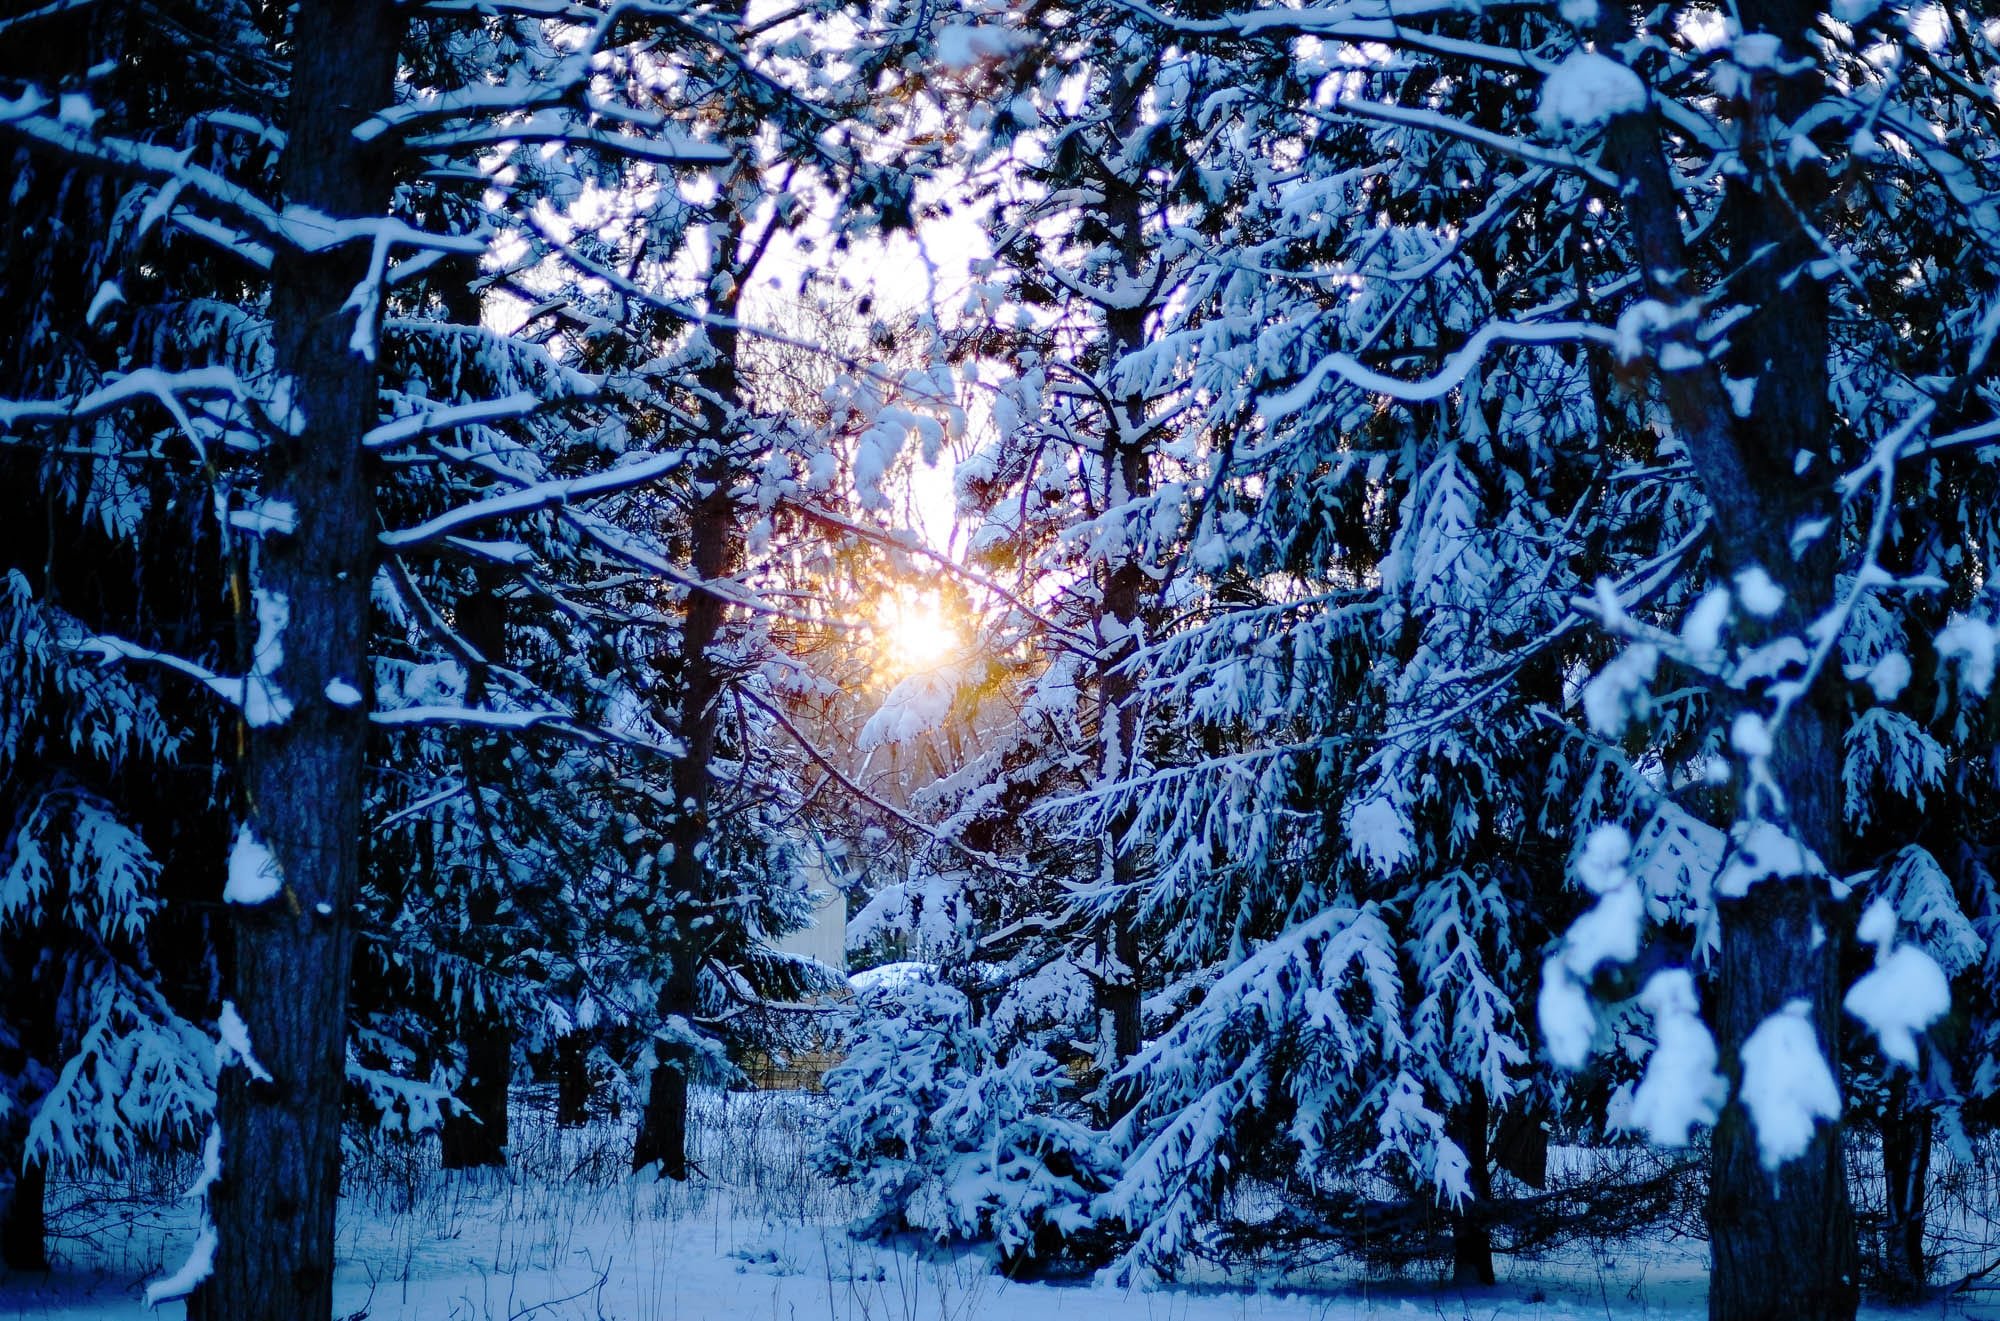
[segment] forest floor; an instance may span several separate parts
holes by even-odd
[[[434,1143],[384,1142],[353,1154],[340,1218],[336,1316],[373,1321],[1004,1321],[1354,1321],[1366,1318],[1512,1321],[1686,1319],[1705,1316],[1706,1245],[1689,1241],[1574,1250],[1533,1261],[1502,1260],[1500,1285],[1471,1292],[1411,1274],[1389,1278],[1341,1272],[1208,1279],[1147,1290],[1010,1282],[993,1273],[989,1256],[856,1241],[845,1231],[856,1210],[852,1197],[814,1172],[808,1158],[820,1114],[811,1098],[779,1094],[711,1094],[701,1108],[696,1150],[705,1177],[682,1184],[634,1181],[623,1173],[630,1131],[612,1122],[562,1131],[532,1106],[517,1114],[510,1171],[466,1174],[438,1170]],[[31,1317],[59,1321],[178,1321],[185,1309],[176,1302],[149,1313],[142,1303],[144,1282],[178,1266],[193,1231],[193,1212],[175,1196],[192,1170],[159,1170],[123,1183],[66,1183],[51,1192],[55,1268],[44,1274],[0,1276],[0,1321]],[[2000,1318],[2000,1294],[1968,1294],[1909,1310],[1863,1309],[1869,1318]]]

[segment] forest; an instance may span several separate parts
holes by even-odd
[[[1111,1317],[1694,1316],[1720,1321],[1979,1314],[2000,1255],[2000,13],[1941,0],[0,0],[0,306],[0,836],[0,1310],[30,1316],[356,1321],[364,1317],[1027,1317],[1081,1304]]]

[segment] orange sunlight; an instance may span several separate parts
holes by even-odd
[[[880,595],[875,602],[872,621],[878,656],[878,672],[892,681],[939,668],[959,652],[963,642],[956,624],[949,618],[936,590],[926,590],[904,585]]]

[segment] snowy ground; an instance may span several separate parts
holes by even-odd
[[[1704,1250],[1696,1243],[1502,1266],[1509,1275],[1497,1289],[1469,1293],[1417,1279],[1201,1285],[1138,1291],[1012,1283],[993,1275],[984,1258],[854,1242],[842,1228],[853,1211],[844,1194],[813,1175],[806,1158],[817,1118],[811,1103],[795,1096],[709,1097],[697,1145],[708,1180],[685,1186],[635,1183],[621,1175],[630,1135],[613,1125],[563,1133],[533,1114],[517,1123],[514,1172],[505,1176],[443,1174],[428,1149],[388,1145],[358,1159],[341,1217],[337,1313],[379,1321],[760,1321],[1323,1321],[1408,1317],[1520,1321],[1560,1318],[1696,1318],[1704,1315]],[[191,1233],[190,1214],[159,1187],[65,1185],[56,1196],[59,1265],[48,1276],[0,1276],[0,1319],[177,1319],[179,1303],[149,1314],[139,1302],[145,1280],[178,1264]],[[1986,1294],[1899,1314],[1871,1308],[1865,1315],[2000,1318],[2000,1297]],[[184,1172],[160,1171],[154,1182],[168,1187]]]

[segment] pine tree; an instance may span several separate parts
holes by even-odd
[[[227,333],[231,309],[206,294],[231,266],[143,212],[144,184],[93,170],[32,135],[9,140],[12,220],[0,240],[0,284],[23,317],[0,365],[0,462],[20,503],[0,537],[8,636],[0,705],[7,713],[3,782],[6,964],[25,991],[6,1016],[8,1103],[0,1126],[6,1259],[20,1266],[44,1261],[42,1193],[48,1176],[88,1166],[118,1168],[148,1147],[198,1141],[213,1100],[212,1053],[196,1024],[209,1019],[210,946],[203,917],[182,906],[218,873],[227,840],[210,810],[229,786],[226,724],[207,702],[155,677],[106,673],[96,637],[111,630],[142,645],[209,658],[232,646],[222,587],[232,532],[207,514],[221,479],[170,459],[166,437],[201,446],[221,439],[212,416],[144,406],[121,410],[116,386],[125,363],[165,347],[192,368],[232,364],[246,347]],[[173,142],[216,169],[251,164],[210,117],[242,70],[175,28],[168,40],[143,40],[148,19],[131,6],[112,4],[85,13],[30,7],[3,20],[11,54],[0,71],[27,116],[44,108],[37,87],[69,97],[74,119]],[[212,584],[190,601],[188,581]]]

